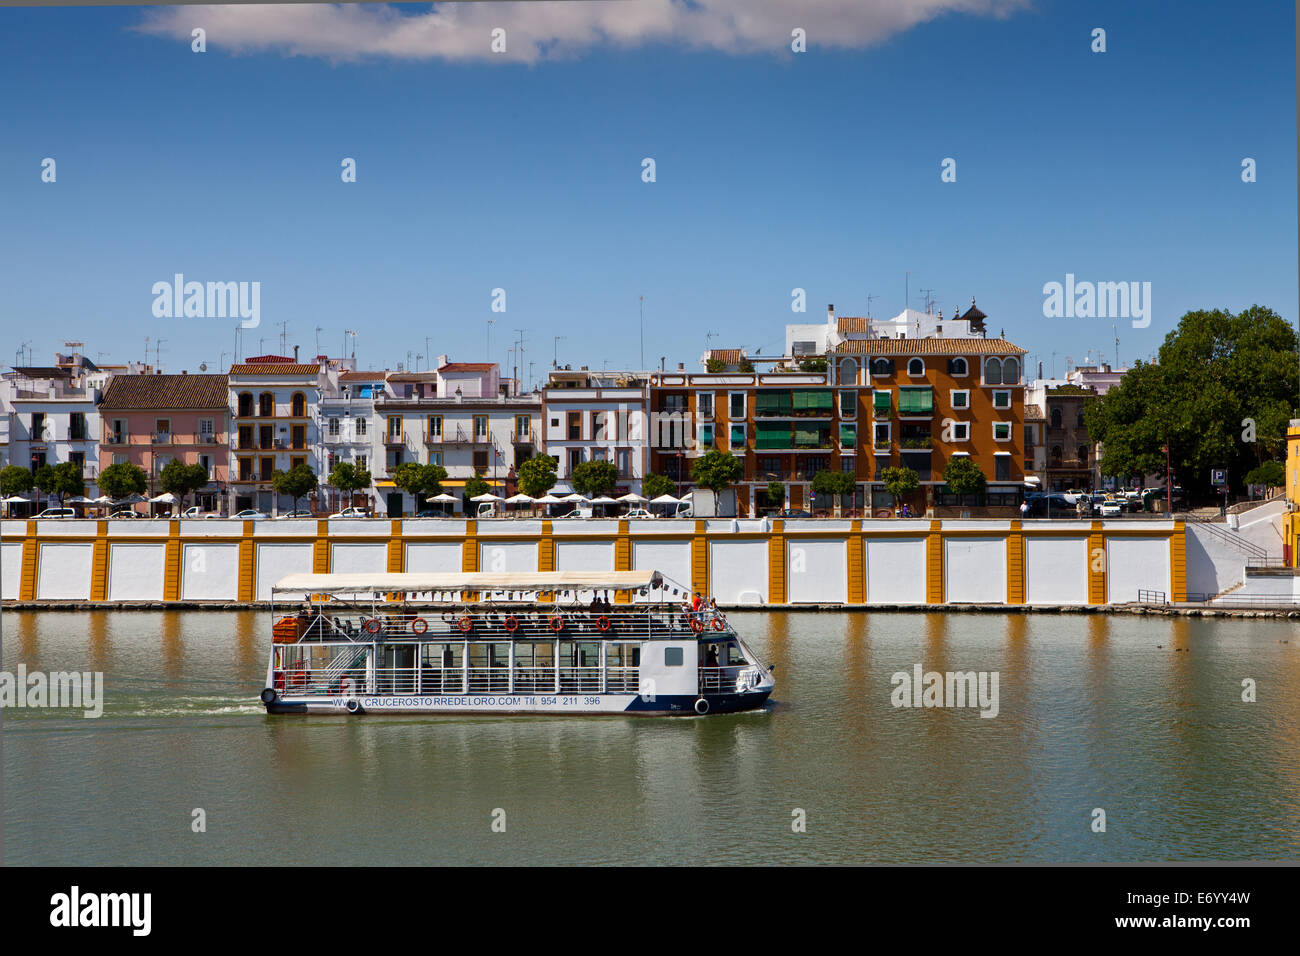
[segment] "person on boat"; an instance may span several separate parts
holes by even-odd
[[[705,667],[712,668],[717,668],[719,665],[717,650],[717,645],[710,644],[708,648],[705,661]]]
[[[692,611],[697,612],[700,610],[702,602],[701,596],[698,592],[694,592],[691,604]]]

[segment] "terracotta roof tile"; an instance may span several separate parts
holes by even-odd
[[[240,364],[232,366],[229,373],[231,376],[246,375],[286,376],[297,375],[315,375],[319,373],[319,366],[314,364],[288,364],[274,363],[272,364]]]
[[[445,364],[438,369],[439,372],[485,372],[489,371],[494,367],[492,363],[476,363],[457,362]]]
[[[370,382],[383,381],[386,377],[388,373],[383,371],[348,371],[340,374],[339,381],[357,381]]]
[[[109,381],[100,404],[102,409],[224,409],[228,403],[227,377],[219,374],[158,374],[154,375],[127,375],[115,376]]]
[[[867,317],[853,316],[837,316],[837,329],[840,334],[863,334],[870,332],[870,319]]]
[[[1024,355],[1026,350],[1003,339],[991,338],[964,338],[889,339],[851,340],[841,343],[836,349],[836,353],[891,356],[936,355]]]
[[[713,359],[720,360],[727,364],[737,364],[745,358],[744,350],[739,348],[729,348],[727,349],[711,349],[706,354],[706,361]]]

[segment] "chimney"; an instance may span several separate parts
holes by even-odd
[[[828,324],[834,324],[835,322],[834,304],[828,304],[827,311],[827,318]]]
[[[439,368],[448,364],[448,357],[445,353],[437,357],[438,367]]]
[[[680,362],[679,362],[677,366],[677,370],[680,371],[684,371],[684,363]]]
[[[295,344],[294,349],[294,360],[296,364],[298,362],[299,350],[299,346]]]

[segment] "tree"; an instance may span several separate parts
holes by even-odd
[[[652,499],[667,494],[671,495],[675,487],[674,482],[665,475],[653,474],[647,474],[642,482],[642,494],[646,497]]]
[[[345,494],[350,502],[355,493],[370,488],[372,477],[368,469],[358,467],[352,462],[338,462],[328,475],[328,484]]]
[[[34,485],[33,478],[29,469],[16,465],[9,465],[0,470],[0,497],[7,497],[23,494],[30,491]]]
[[[957,456],[950,459],[943,472],[943,477],[947,491],[957,496],[980,495],[984,493],[987,485],[986,478],[979,466],[967,456]]]
[[[738,371],[744,373],[753,373],[755,369],[753,363],[747,358],[741,358],[738,364]]]
[[[697,485],[717,493],[722,492],[742,478],[744,469],[743,461],[732,454],[715,449],[698,458],[692,463],[690,472],[692,481]]]
[[[576,492],[592,497],[609,494],[615,490],[619,478],[617,466],[613,462],[597,459],[582,462],[573,468],[570,477],[571,484]]]
[[[114,499],[122,499],[134,494],[144,494],[148,486],[148,476],[141,467],[128,463],[118,463],[106,467],[100,474],[97,483],[103,493]]]
[[[813,356],[799,360],[798,367],[800,371],[809,372],[825,372],[827,369],[827,359],[822,356]]]
[[[81,465],[71,462],[65,462],[52,466],[44,465],[37,469],[33,477],[34,484],[45,494],[58,497],[61,505],[64,498],[84,494],[85,488]]]
[[[771,505],[779,507],[785,501],[785,487],[782,482],[773,480],[769,482],[766,488],[767,499]]]
[[[1300,355],[1295,330],[1272,310],[1255,305],[1236,314],[1223,310],[1187,312],[1165,339],[1155,364],[1138,363],[1117,385],[1087,407],[1084,418],[1092,439],[1103,444],[1102,473],[1123,477],[1165,472],[1165,444],[1179,484],[1200,497],[1211,498],[1210,471],[1214,468],[1227,468],[1230,486],[1241,487],[1245,472],[1279,454],[1285,442],[1286,422],[1295,415],[1294,378]]]
[[[294,502],[294,510],[298,510],[299,499],[312,493],[317,488],[318,482],[317,476],[307,464],[300,464],[286,471],[276,470],[272,473],[271,487],[278,493],[290,496]]]
[[[466,512],[470,510],[470,504],[473,498],[483,494],[488,493],[491,489],[490,485],[477,473],[471,479],[467,480],[463,492],[465,507]]]
[[[882,470],[881,476],[886,492],[893,496],[895,508],[898,507],[899,499],[916,491],[919,487],[919,476],[915,470],[905,467],[889,467]]]
[[[856,488],[856,475],[851,472],[828,470],[823,470],[814,474],[812,482],[812,490],[818,494],[827,494],[833,496],[837,508],[842,502],[842,496],[853,493]]]
[[[726,364],[722,359],[716,358],[710,358],[706,360],[706,370],[710,373],[716,374],[726,371]]]
[[[1285,483],[1285,468],[1282,462],[1276,461],[1267,461],[1246,474],[1243,482],[1247,485],[1262,485],[1268,487],[1282,487]]]
[[[180,507],[184,506],[187,495],[204,487],[209,483],[210,479],[206,468],[200,464],[187,465],[174,458],[166,464],[160,474],[160,483],[163,491],[177,495],[180,500]]]
[[[414,462],[400,464],[394,472],[393,479],[397,487],[411,494],[415,500],[417,513],[420,509],[421,503],[428,497],[442,493],[442,482],[448,479],[444,466],[431,464],[422,465]]]
[[[555,485],[557,478],[558,459],[553,456],[537,456],[524,461],[518,468],[518,486],[521,492],[535,498],[542,497]]]

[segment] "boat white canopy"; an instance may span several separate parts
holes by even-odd
[[[287,592],[340,595],[371,595],[389,593],[461,592],[632,591],[661,587],[664,582],[659,572],[650,570],[628,571],[585,572],[580,571],[499,573],[487,572],[438,573],[433,572],[387,573],[297,573],[281,578],[272,588],[273,594]]]

